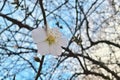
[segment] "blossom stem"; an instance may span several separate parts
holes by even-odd
[[[44,59],[45,56],[43,54],[41,61],[38,63],[40,63],[39,68],[37,74],[35,78],[35,80],[38,80],[39,75],[40,77],[40,71],[41,73],[42,66]]]
[[[42,12],[44,21],[44,25],[46,32],[47,30],[47,23],[45,11],[43,5],[42,1],[44,0],[39,0],[39,2]]]

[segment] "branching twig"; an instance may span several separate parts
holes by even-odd
[[[17,25],[21,28],[25,28],[31,31],[31,30],[35,29],[26,24],[24,24],[21,22],[8,16],[4,14],[0,13],[0,16],[7,19],[8,20],[12,22],[12,23]]]

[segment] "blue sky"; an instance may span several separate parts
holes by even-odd
[[[13,75],[13,74],[17,72],[18,73],[16,76],[16,80],[33,80],[33,79],[36,75],[35,71],[31,68],[27,61],[28,60],[31,62],[36,69],[37,70],[40,64],[34,61],[34,56],[38,55],[41,59],[41,55],[34,52],[30,52],[24,54],[20,56],[24,57],[22,58],[21,57],[16,55],[10,56],[8,57],[7,55],[3,57],[0,57],[0,62],[3,64],[0,64],[0,71],[1,69],[0,75],[0,79],[5,75],[8,73]],[[0,47],[2,46],[14,52],[14,53],[18,53],[21,51],[28,51],[28,49],[18,49],[17,47],[18,45],[26,48],[30,48],[37,49],[37,47],[33,40],[31,36],[31,31],[29,31],[26,29],[18,29],[20,28],[16,25],[14,25],[6,30],[1,34],[0,35]],[[63,28],[59,30],[62,32],[69,40],[72,36],[66,24],[67,23],[74,33],[76,15],[75,13],[75,9],[71,9],[75,6],[74,2],[76,1],[72,0],[69,0],[70,4],[65,4],[68,6],[64,6],[62,7],[58,10],[54,12],[55,15],[52,15],[52,14],[47,17],[48,25],[51,27],[56,27],[56,20],[58,21]],[[77,60],[73,58],[69,58],[66,60],[61,64],[59,66],[53,74],[51,78],[54,80],[66,80],[70,78],[74,72],[80,71],[80,66]],[[42,72],[44,75],[40,76],[44,79],[42,80],[46,80],[49,78],[58,62],[57,57],[50,55],[46,55],[43,65]],[[97,33],[101,30],[101,27],[99,27],[99,24],[101,24],[101,21],[99,17],[103,16],[95,13],[94,13],[88,18],[91,19],[91,27],[90,25],[91,30],[91,34],[95,33],[94,34],[96,35],[89,35],[93,37],[91,38],[97,39],[101,33]],[[35,25],[35,20],[40,20],[42,19],[42,15],[40,11],[41,10],[38,5],[32,15],[27,19],[26,24],[27,24],[33,27],[37,27]],[[64,3],[65,0],[58,0],[58,4],[56,0],[54,3],[47,3],[44,5],[52,5],[50,6],[44,7],[49,11],[45,13],[47,14],[53,10],[61,4]],[[24,10],[22,12],[20,8],[12,15],[9,16],[12,17],[21,21],[25,17]],[[1,24],[0,29],[0,34],[1,32],[1,31],[7,28],[6,26],[9,25],[13,24],[12,23],[0,17]],[[14,11],[14,5],[8,4],[10,5],[5,6],[4,11],[3,9],[2,13],[8,13],[12,11]],[[85,2],[83,4],[84,9],[87,11],[90,6],[92,1],[96,1],[94,0],[85,0]],[[84,28],[85,26],[84,24],[82,27],[82,37],[84,38],[85,42],[84,44],[88,45],[86,37],[84,34],[86,33]],[[30,2],[28,1],[26,2],[29,7],[30,12],[33,6],[34,2],[35,1]],[[98,55],[102,53],[98,53],[99,52],[105,49],[101,48],[96,51],[91,50],[94,55],[97,51]],[[73,51],[77,51],[76,47],[79,48],[79,47],[74,44],[72,45],[75,45],[71,47]],[[102,9],[106,3],[104,3],[101,7],[97,9],[98,12],[103,10],[104,12],[104,9]],[[9,51],[6,52],[6,51],[2,49],[0,49],[0,52],[4,54],[7,53],[11,52]],[[43,22],[44,21],[40,22],[39,27],[41,27],[43,26]],[[14,77],[10,77],[5,80],[10,80]],[[98,21],[98,25],[94,23]],[[103,0],[99,0],[99,1],[98,4],[99,3]],[[7,69],[12,69],[9,71],[7,71]],[[25,61],[23,58],[28,59]],[[10,2],[11,2],[11,0],[7,0]],[[92,31],[96,31],[97,32],[92,32]],[[51,0],[47,0],[45,1],[49,1]],[[97,6],[99,4],[95,5]],[[92,8],[91,12],[93,10]],[[106,15],[105,18],[107,18]],[[66,22],[66,23],[64,22],[65,20]],[[92,24],[93,22],[94,24],[94,25]],[[112,28],[111,32],[113,30]],[[106,14],[107,16],[107,11]],[[106,29],[109,30],[111,29]],[[7,45],[8,47],[5,46]],[[100,55],[103,56],[105,55]],[[1,8],[1,4],[0,6]],[[6,25],[5,23],[6,21]]]

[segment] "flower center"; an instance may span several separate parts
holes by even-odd
[[[55,37],[52,35],[48,35],[48,38],[47,36],[46,40],[49,44],[50,45],[54,43],[55,43]]]

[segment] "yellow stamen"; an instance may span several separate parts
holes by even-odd
[[[55,43],[55,37],[52,35],[48,35],[48,38],[47,36],[46,40],[49,44],[50,45],[54,43]]]

